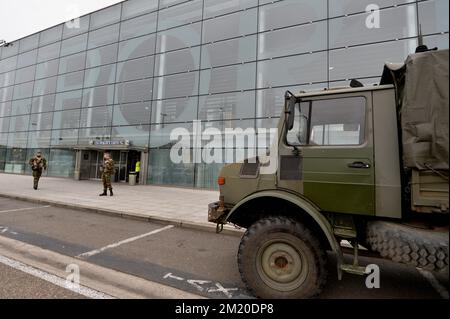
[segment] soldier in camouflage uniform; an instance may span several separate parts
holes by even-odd
[[[102,176],[101,174],[104,190],[99,196],[107,196],[107,189],[111,190],[110,191],[110,196],[113,196],[113,194],[111,182],[111,177],[114,173],[114,162],[111,157],[110,153],[105,153],[104,156],[104,162],[102,166]]]
[[[37,190],[40,177],[41,177],[43,170],[47,170],[47,162],[45,158],[43,157],[41,152],[37,152],[35,156],[29,160],[29,165],[31,166],[33,178],[33,187],[36,191]]]

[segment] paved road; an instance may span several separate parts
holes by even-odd
[[[240,239],[234,236],[175,227],[164,225],[36,204],[0,197],[0,235],[94,264],[149,280],[209,298],[250,298],[240,278],[236,263],[236,255]],[[413,268],[378,259],[360,258],[362,264],[377,263],[381,269],[381,289],[366,289],[364,277],[345,275],[343,281],[337,281],[332,255],[330,256],[329,277],[328,284],[319,298],[442,298],[437,291],[423,275]],[[46,284],[28,285],[30,275],[25,275],[0,263],[0,297],[36,296],[70,298],[73,294],[55,287],[46,290]],[[436,277],[441,285],[447,287],[448,279],[440,275]],[[19,279],[11,283],[9,273]]]

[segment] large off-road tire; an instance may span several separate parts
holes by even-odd
[[[268,217],[258,221],[248,228],[241,241],[238,253],[238,266],[243,281],[251,293],[257,297],[266,299],[273,298],[310,298],[319,294],[326,281],[327,274],[326,267],[326,254],[319,241],[303,224],[292,219],[281,217]]]
[[[368,223],[367,236],[367,241],[371,249],[380,253],[382,257],[390,259],[394,261],[433,271],[448,270],[449,256],[449,241],[448,232],[435,232],[390,222],[378,221]]]

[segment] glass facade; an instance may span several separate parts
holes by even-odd
[[[222,164],[175,164],[170,161],[170,133],[173,128],[182,127],[192,131],[193,120],[202,120],[202,129],[275,127],[283,104],[284,91],[314,90],[346,85],[354,77],[366,84],[378,83],[384,61],[400,62],[418,46],[420,29],[425,43],[430,47],[449,48],[448,0],[313,0],[129,0],[82,17],[79,21],[62,24],[13,42],[11,46],[0,48],[0,172],[30,174],[26,161],[36,149],[42,150],[49,161],[48,176],[74,177],[75,147],[86,145],[95,140],[128,140],[134,145],[149,150],[148,183],[205,188],[215,188],[215,182]],[[379,9],[379,21],[366,11],[374,3]]]

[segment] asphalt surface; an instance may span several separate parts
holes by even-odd
[[[251,298],[240,278],[236,262],[236,256],[240,239],[234,236],[175,227],[159,224],[25,202],[0,197],[0,235],[72,257],[82,259],[91,263],[210,298]],[[377,289],[367,289],[364,277],[354,275],[344,274],[344,280],[338,282],[333,257],[330,255],[328,283],[319,298],[385,298],[389,299],[404,298],[436,299],[442,297],[428,280],[414,268],[384,260],[360,257],[361,265],[377,264],[381,271],[381,287]],[[0,263],[0,298],[75,298],[76,294],[11,268]],[[440,274],[435,277],[442,286],[448,287],[448,276]]]

